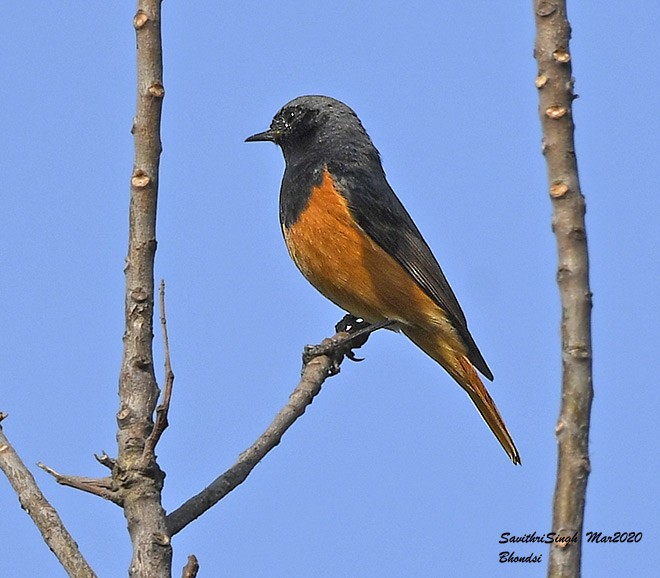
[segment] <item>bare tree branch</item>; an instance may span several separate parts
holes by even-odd
[[[58,559],[69,576],[77,578],[96,578],[95,574],[82,555],[76,543],[63,524],[58,514],[39,489],[34,478],[9,442],[0,425],[0,467],[8,479],[17,495],[22,508],[27,512],[42,535],[45,542]],[[0,422],[4,418],[5,414],[0,414]]]
[[[104,450],[101,455],[94,455],[95,459],[102,465],[109,469],[111,471],[113,470],[116,464],[116,460],[107,455]]]
[[[582,534],[587,481],[590,470],[588,443],[591,403],[593,395],[592,380],[591,312],[592,300],[589,284],[589,267],[585,220],[585,201],[580,189],[575,149],[572,104],[574,97],[569,41],[571,32],[564,0],[534,0],[537,35],[535,48],[538,70],[536,85],[539,90],[540,114],[543,133],[543,151],[547,164],[549,188],[553,211],[552,223],[558,246],[558,282],[562,306],[561,330],[563,371],[561,408],[556,430],[558,445],[558,466],[553,511],[553,530],[563,535]],[[580,576],[581,543],[552,543],[548,573],[551,578]]]
[[[191,522],[204,513],[245,480],[257,464],[275,447],[279,444],[283,435],[303,413],[320,391],[322,385],[327,378],[338,373],[344,357],[352,357],[352,349],[362,346],[371,332],[390,325],[391,323],[368,325],[348,315],[336,327],[337,332],[333,337],[325,339],[320,345],[305,348],[302,375],[299,383],[290,396],[288,402],[278,413],[272,422],[260,437],[240,455],[236,463],[198,494],[187,501],[167,516],[167,525],[171,536],[175,535]]]
[[[126,280],[124,349],[119,384],[120,406],[117,414],[118,430],[118,457],[113,470],[113,481],[123,501],[125,515],[133,547],[133,556],[129,571],[131,578],[170,578],[172,550],[161,501],[164,473],[160,470],[153,454],[145,460],[145,445],[154,427],[153,416],[159,393],[154,372],[153,356],[154,262],[156,247],[156,215],[159,165],[161,149],[160,123],[164,91],[162,79],[161,0],[138,0],[138,8],[134,18],[137,46],[137,110],[133,125],[135,156],[130,189],[129,240],[125,271]]]
[[[61,474],[43,463],[39,462],[37,466],[55,478],[56,482],[61,485],[70,487],[92,494],[110,501],[120,506],[124,505],[121,497],[113,488],[111,477],[93,478],[79,476],[65,475]]]

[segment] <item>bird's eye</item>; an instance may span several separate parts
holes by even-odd
[[[296,118],[297,118],[297,112],[295,109],[291,109],[287,111],[286,111],[282,120],[283,120],[283,124],[288,128],[292,127]]]

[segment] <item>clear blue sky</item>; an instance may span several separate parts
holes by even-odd
[[[277,219],[277,195],[284,162],[275,146],[242,143],[246,136],[266,128],[280,106],[295,96],[312,93],[333,95],[354,107],[380,150],[389,179],[434,250],[466,312],[471,329],[495,375],[492,392],[521,451],[523,467],[513,467],[464,394],[443,371],[402,337],[382,331],[368,342],[362,364],[346,363],[341,374],[327,382],[320,397],[242,486],[174,539],[176,572],[191,551],[199,557],[202,576],[544,576],[548,548],[522,545],[515,552],[543,554],[541,565],[501,565],[499,535],[549,532],[556,463],[554,429],[560,401],[559,304],[555,280],[556,257],[537,111],[532,3],[414,3],[296,2],[190,3],[164,2],[165,97],[156,276],[167,280],[170,337],[176,381],[170,424],[157,453],[167,476],[163,505],[170,511],[225,470],[265,427],[296,385],[302,346],[327,337],[342,313],[306,283],[287,257]],[[106,474],[91,454],[116,451],[115,418],[123,325],[123,265],[126,252],[128,193],[133,151],[130,127],[135,105],[133,7],[130,3],[27,2],[5,4],[1,21],[0,159],[0,409],[11,416],[2,426],[102,578],[126,575],[131,551],[120,508],[58,485],[33,465],[40,460],[63,472],[91,476]],[[579,167],[586,200],[594,298],[594,400],[586,530],[644,532],[641,544],[584,545],[584,576],[643,576],[657,572],[660,527],[656,497],[660,475],[657,438],[660,257],[658,69],[660,5],[649,1],[635,4],[571,2]],[[15,577],[65,576],[3,478],[0,482],[0,565],[3,575]],[[159,375],[163,355],[156,338]]]

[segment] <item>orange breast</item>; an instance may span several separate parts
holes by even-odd
[[[359,227],[350,214],[346,199],[337,191],[330,173],[326,170],[321,184],[313,189],[307,205],[294,225],[284,229],[284,234],[289,253],[305,277],[324,295],[343,309],[370,322],[392,319],[405,323],[427,325],[431,319],[444,317],[438,307],[423,291],[399,263],[379,246]]]

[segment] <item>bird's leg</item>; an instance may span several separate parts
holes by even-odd
[[[367,341],[370,334],[377,330],[394,326],[396,321],[386,320],[371,324],[363,319],[347,314],[335,325],[336,334],[332,338],[323,340],[321,344],[313,346],[306,346],[303,353],[303,365],[307,365],[312,358],[322,355],[328,355],[335,358],[335,373],[339,371],[339,365],[344,355],[352,361],[363,361],[355,356],[353,350],[362,347]]]
[[[356,317],[350,314],[346,314],[335,326],[336,333],[348,333],[348,337],[344,338],[339,341],[339,345],[350,345],[345,355],[353,361],[361,361],[364,359],[355,357],[353,350],[361,347],[365,345],[371,333],[380,329],[391,327],[397,323],[392,320],[385,320],[371,324],[361,318]]]

